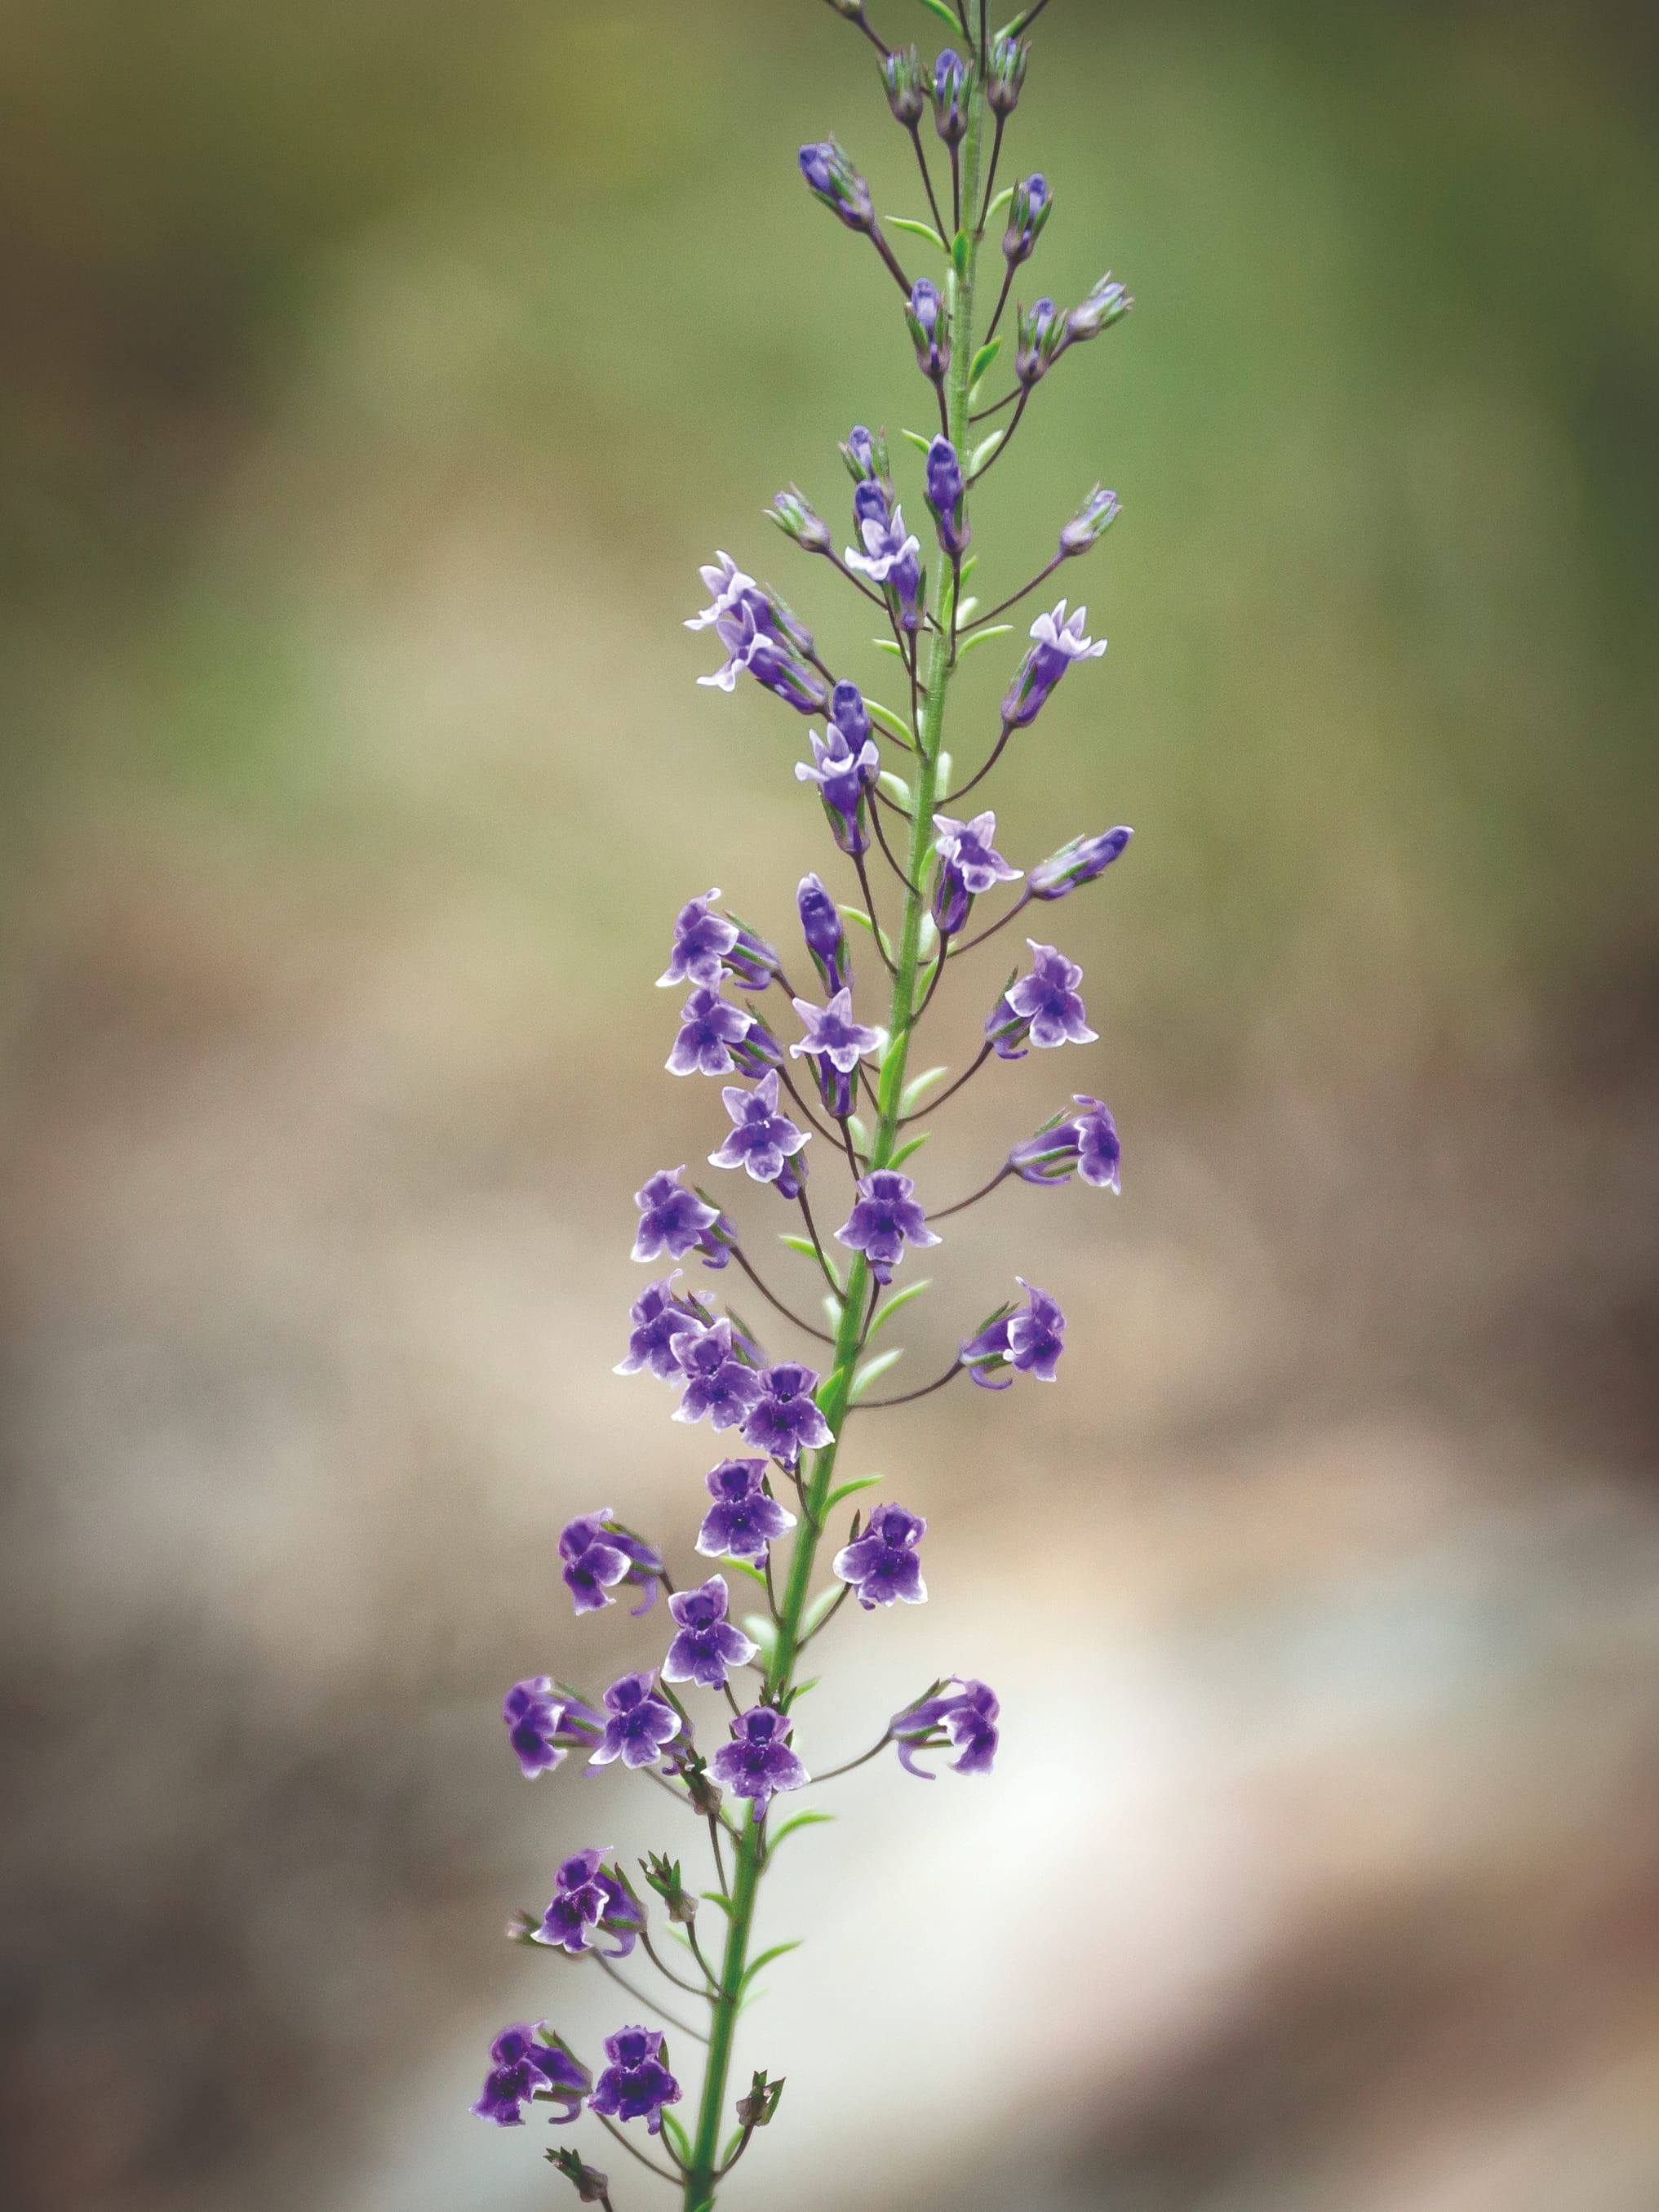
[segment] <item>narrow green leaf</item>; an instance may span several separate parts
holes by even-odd
[[[868,1129],[861,1116],[854,1113],[848,1117],[848,1126],[856,1150],[860,1153],[867,1156],[870,1150],[870,1136]]]
[[[923,1132],[905,1143],[896,1150],[889,1164],[890,1167],[896,1169],[922,1148],[930,1140],[931,1132]]]
[[[912,1079],[905,1086],[901,1097],[901,1115],[907,1117],[915,1110],[929,1089],[950,1073],[948,1066],[939,1066],[929,1069]]]
[[[986,212],[987,227],[995,216],[1011,204],[1013,196],[1014,187],[1011,185],[1004,187],[992,200]]]
[[[684,2129],[670,2112],[664,2110],[660,2115],[662,2133],[683,2164],[688,2164],[691,2157],[691,2147]]]
[[[958,627],[970,623],[979,604],[977,597],[970,594],[963,598],[956,610],[956,617]]]
[[[1003,338],[999,336],[989,340],[979,348],[974,357],[970,371],[970,381],[977,382],[994,362],[1003,346]]]
[[[723,1559],[720,1570],[723,1573],[728,1567],[742,1573],[749,1577],[764,1592],[767,1587],[764,1574],[745,1561],[731,1555]]]
[[[906,428],[902,434],[915,447],[925,454],[929,452],[933,440],[927,435]]]
[[[969,252],[969,240],[966,231],[959,231],[953,240],[951,250],[952,264],[958,283],[965,280]]]
[[[770,1837],[769,1849],[775,1850],[782,1840],[793,1832],[813,1825],[826,1824],[835,1821],[839,1817],[832,1814],[814,1811],[797,1814],[781,1826]]]
[[[849,1481],[836,1489],[826,1502],[824,1509],[826,1515],[848,1498],[856,1493],[878,1486],[885,1479],[881,1474]]]
[[[975,553],[970,553],[962,564],[961,574],[962,582],[965,585],[970,580],[979,563],[979,556]]]
[[[707,1891],[699,1893],[702,1899],[713,1905],[729,1917],[731,1911],[731,1904],[729,1899],[719,1892]]]
[[[953,776],[953,756],[947,750],[941,750],[938,757],[937,764],[939,783],[944,791],[949,790]]]
[[[809,1239],[790,1234],[781,1234],[778,1239],[781,1243],[805,1256],[816,1260],[816,1250]]]
[[[769,1615],[744,1615],[744,1625],[748,1632],[760,1648],[760,1656],[769,1668],[775,1655],[777,1644],[777,1626]]]
[[[985,440],[974,451],[970,458],[969,471],[970,479],[981,471],[1005,440],[1006,434],[1006,428],[999,428]]]
[[[962,21],[954,8],[948,4],[948,0],[921,0],[921,3],[951,27],[959,39],[963,34]]]
[[[863,910],[849,904],[842,904],[838,909],[845,918],[852,921],[873,934],[874,926],[870,918]]]
[[[856,1404],[861,1401],[873,1384],[904,1356],[903,1347],[896,1347],[874,1357],[864,1363],[856,1372],[850,1393],[850,1403]]]
[[[938,929],[930,909],[923,917],[919,949],[920,955],[924,960],[931,958],[939,941]]]
[[[948,252],[949,249],[945,240],[931,224],[922,221],[890,216],[884,218],[888,228],[918,236],[933,244],[943,253]]]
[[[909,727],[897,714],[872,699],[866,697],[865,701],[866,708],[870,717],[892,735],[907,744],[913,744],[913,734]]]
[[[1014,624],[997,624],[989,626],[975,632],[959,644],[957,653],[958,663],[969,652],[980,644],[1012,633]]]
[[[906,813],[909,812],[911,806],[911,788],[904,779],[890,771],[883,771],[879,779],[882,786]]]
[[[891,639],[875,639],[871,641],[875,648],[902,660],[903,654],[896,641]]]
[[[813,1599],[804,1618],[803,1631],[808,1633],[817,1626],[830,1609],[841,1598],[846,1588],[846,1584],[836,1584],[822,1591]]]
[[[796,1939],[770,1948],[748,1966],[738,1984],[739,1991],[745,1990],[757,1974],[770,1963],[796,1948],[802,1948],[805,1939]],[[665,2121],[669,2117],[665,2113]]]
[[[905,1307],[932,1287],[932,1279],[924,1279],[911,1285],[886,1301],[874,1316],[869,1334],[872,1338],[890,1320]]]

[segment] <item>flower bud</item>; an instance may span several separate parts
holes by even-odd
[[[696,1897],[684,1888],[680,1863],[669,1861],[665,1855],[653,1853],[641,1863],[648,1885],[660,1897],[672,1922],[688,1925],[695,1920],[698,1904]]]
[[[1003,251],[1010,267],[1017,267],[1030,256],[1052,210],[1053,197],[1041,172],[1018,184],[1011,204],[1009,222],[1004,236]]]
[[[1025,1057],[1031,1025],[1030,1018],[1018,1014],[1006,991],[985,1019],[985,1037],[999,1057],[1010,1060]]]
[[[949,48],[938,56],[931,93],[938,135],[949,147],[957,147],[967,134],[966,100],[973,68]]]
[[[1043,901],[1053,901],[1066,896],[1073,890],[1097,878],[1126,850],[1133,833],[1127,826],[1122,826],[1095,837],[1073,839],[1054,855],[1030,870],[1027,881],[1031,895]]]
[[[830,715],[851,750],[858,751],[870,736],[870,717],[858,685],[848,679],[836,684],[830,696]]]
[[[915,346],[919,367],[935,384],[941,383],[950,366],[950,315],[936,287],[926,277],[915,282],[906,310],[906,319]]]
[[[1029,390],[1044,377],[1065,340],[1066,323],[1058,317],[1054,300],[1045,297],[1037,301],[1031,309],[1018,312],[1015,371],[1020,385]]]
[[[994,41],[990,52],[987,86],[988,103],[994,115],[1003,119],[1012,113],[1018,106],[1029,62],[1030,49],[1030,43],[1005,34]]]
[[[1062,557],[1078,556],[1091,550],[1120,511],[1121,503],[1117,495],[1097,485],[1073,519],[1064,526],[1060,536],[1060,550]]]
[[[885,528],[890,520],[890,498],[884,485],[879,479],[872,477],[860,482],[856,488],[853,501],[855,528],[861,533],[865,525],[872,521]]]
[[[849,986],[852,979],[845,930],[837,907],[816,872],[803,878],[798,894],[798,908],[805,941],[829,996]]]
[[[767,515],[808,553],[828,555],[832,552],[833,541],[828,526],[817,514],[794,485],[775,495]]]
[[[764,2069],[753,2073],[751,2089],[748,2095],[737,2101],[736,2116],[744,2128],[752,2130],[769,2125],[775,2114],[785,2083],[783,2078],[769,2081]]]
[[[1077,307],[1073,308],[1066,319],[1066,343],[1088,341],[1127,313],[1134,303],[1121,283],[1112,281],[1109,270]]]
[[[949,558],[958,558],[970,543],[972,533],[964,518],[965,483],[956,447],[942,434],[933,441],[927,459],[926,497],[936,520],[941,548]]]
[[[913,46],[907,50],[890,51],[880,66],[883,82],[894,118],[905,128],[914,130],[926,110],[928,97],[925,73],[917,49]]]
[[[603,2204],[608,2197],[609,2176],[583,2163],[574,2149],[562,2148],[545,2151],[544,2157],[559,2172],[572,2182],[580,2201],[586,2204]]]
[[[854,482],[871,481],[886,483],[890,474],[888,451],[884,434],[874,435],[865,426],[858,425],[852,430],[847,441],[838,447]]]
[[[832,139],[803,146],[799,150],[799,168],[811,190],[848,228],[865,233],[872,231],[875,222],[874,205],[868,185],[851,162],[837,140]]]

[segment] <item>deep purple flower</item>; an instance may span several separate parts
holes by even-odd
[[[681,2100],[681,2087],[663,2061],[664,2037],[660,2032],[641,2027],[624,2028],[605,2040],[605,2049],[612,2063],[600,2073],[596,2087],[587,2101],[590,2111],[623,2121],[644,2117],[651,2135],[660,2132],[663,2107]]]
[[[817,874],[810,873],[801,880],[798,894],[798,907],[804,938],[827,993],[833,994],[850,986],[853,979],[845,931],[837,905]]]
[[[952,1693],[945,1687],[895,1716],[890,1725],[890,1735],[897,1746],[900,1760],[908,1772],[927,1780],[936,1778],[915,1762],[917,1749],[937,1747],[948,1741],[959,1754],[949,1762],[953,1770],[967,1775],[990,1772],[999,1742],[999,1702],[988,1686],[978,1680],[951,1677],[957,1688]]]
[[[1051,1295],[1016,1278],[1028,1292],[1027,1305],[999,1316],[960,1346],[959,1359],[970,1368],[972,1380],[984,1387],[999,1390],[1012,1386],[1014,1370],[1030,1374],[1044,1382],[1054,1381],[1058,1359],[1064,1351],[1065,1316]]]
[[[951,147],[959,144],[966,134],[968,126],[963,101],[971,69],[953,51],[948,48],[941,52],[937,59],[932,93],[936,130],[940,138]]]
[[[744,1421],[741,1432],[744,1442],[793,1468],[803,1449],[817,1449],[835,1440],[814,1396],[821,1377],[814,1370],[797,1363],[781,1363],[762,1371],[758,1378],[763,1395]]]
[[[490,2045],[492,2064],[479,2100],[470,2108],[475,2114],[504,2126],[523,2124],[520,2106],[539,2094],[568,2108],[552,2117],[554,2124],[565,2124],[578,2118],[581,2100],[591,2087],[591,2075],[560,2042],[546,2043],[538,2039],[547,2032],[545,2021],[534,2027],[521,2023],[505,2027]]]
[[[800,147],[799,157],[801,172],[812,193],[849,228],[866,234],[873,230],[875,224],[873,204],[867,183],[853,166],[837,141],[834,139]]]
[[[769,1705],[759,1705],[734,1718],[731,1725],[732,1741],[716,1751],[710,1765],[716,1781],[738,1796],[753,1799],[763,1814],[774,1793],[802,1788],[811,1778],[802,1762],[788,1747],[790,1726],[787,1717]]]
[[[1038,300],[1030,310],[1019,310],[1017,325],[1016,376],[1022,387],[1029,391],[1045,375],[1064,344],[1065,322],[1058,317],[1054,299],[1046,297]]]
[[[860,1606],[867,1610],[899,1601],[912,1604],[926,1602],[927,1594],[916,1548],[926,1532],[927,1521],[896,1505],[878,1507],[871,1516],[866,1533],[841,1549],[832,1561],[835,1576],[855,1588]]]
[[[1062,529],[1060,538],[1060,551],[1064,557],[1076,557],[1091,550],[1120,511],[1121,504],[1117,493],[1097,485],[1075,516]]]
[[[779,1112],[779,1075],[770,1069],[751,1093],[732,1086],[722,1090],[723,1103],[734,1127],[720,1148],[708,1156],[711,1164],[727,1169],[743,1168],[757,1182],[776,1182],[787,1160],[801,1151],[810,1137]]]
[[[1038,1048],[1053,1048],[1069,1042],[1080,1044],[1097,1040],[1097,1033],[1088,1028],[1084,1004],[1076,988],[1084,971],[1053,947],[1027,939],[1033,956],[1032,973],[1017,981],[1006,995],[1006,1003],[1016,1016],[1029,1024],[1030,1041]]]
[[[658,1171],[635,1195],[635,1201],[641,1215],[631,1257],[643,1263],[659,1258],[665,1251],[677,1261],[701,1246],[707,1233],[720,1218],[718,1209],[707,1204],[680,1185],[678,1179],[684,1170],[683,1166],[674,1170]]]
[[[861,536],[867,523],[885,528],[891,520],[893,494],[884,477],[860,477],[855,484],[853,503],[855,531]]]
[[[907,1243],[918,1247],[937,1245],[943,1240],[927,1227],[924,1210],[914,1199],[915,1183],[911,1178],[893,1170],[878,1170],[858,1182],[858,1199],[846,1224],[834,1232],[837,1242],[866,1255],[877,1281],[888,1284]]]
[[[769,1546],[796,1525],[796,1517],[767,1494],[763,1485],[768,1463],[765,1459],[726,1461],[704,1478],[714,1503],[703,1517],[696,1548],[705,1556],[734,1558],[757,1564],[766,1559]]]
[[[1093,837],[1074,839],[1030,872],[1029,884],[1032,896],[1045,901],[1058,900],[1076,888],[1097,879],[1127,849],[1133,831],[1125,825]]]
[[[648,1611],[654,1603],[664,1562],[659,1553],[644,1541],[614,1526],[612,1510],[605,1507],[596,1513],[577,1516],[566,1525],[559,1538],[559,1551],[564,1561],[562,1577],[571,1591],[577,1613],[595,1611],[613,1601],[607,1593],[622,1583],[647,1588],[647,1596],[635,1613]]]
[[[871,734],[870,717],[861,692],[856,684],[849,680],[842,680],[835,685],[830,695],[830,718],[853,751],[859,751]]]
[[[780,1174],[772,1187],[781,1199],[789,1205],[794,1203],[805,1186],[808,1176],[807,1163],[804,1152],[784,1159]]]
[[[1036,719],[1053,690],[1075,659],[1101,658],[1107,650],[1107,640],[1093,641],[1085,636],[1086,608],[1080,606],[1067,618],[1067,602],[1063,599],[1052,613],[1040,614],[1029,632],[1033,642],[1001,706],[1002,718],[1011,729],[1026,726]]]
[[[746,1665],[757,1656],[760,1646],[726,1620],[730,1597],[725,1579],[717,1574],[699,1588],[676,1593],[670,1600],[670,1609],[678,1627],[663,1666],[663,1679],[668,1681],[692,1681],[703,1687],[718,1691],[725,1688],[728,1668]]]
[[[1039,173],[1019,183],[1015,188],[1003,243],[1004,254],[1008,264],[1015,268],[1030,258],[1052,210],[1053,198],[1043,176]]]
[[[684,1332],[688,1323],[707,1323],[713,1316],[696,1300],[674,1295],[672,1287],[681,1272],[678,1268],[669,1276],[648,1285],[631,1310],[632,1329],[625,1358],[612,1369],[617,1374],[633,1375],[648,1368],[659,1380],[675,1380],[681,1371],[672,1349],[672,1337]]]
[[[839,848],[854,859],[868,848],[870,841],[864,818],[865,798],[879,775],[879,751],[874,742],[867,739],[851,744],[838,725],[832,725],[826,738],[821,740],[815,732],[808,733],[814,763],[796,763],[797,780],[817,783]]]
[[[972,899],[990,891],[997,882],[1019,880],[1023,872],[1011,867],[993,846],[997,825],[995,813],[988,811],[965,823],[944,814],[934,814],[935,850],[940,862],[933,894],[933,917],[942,934],[956,934],[969,919]]]
[[[684,905],[677,917],[669,967],[657,981],[659,988],[688,982],[716,993],[724,979],[723,957],[737,944],[738,927],[728,919],[713,913],[713,904],[722,896],[717,888]]]
[[[1060,1121],[1012,1148],[1008,1163],[1024,1181],[1039,1183],[1066,1182],[1074,1170],[1094,1187],[1121,1191],[1121,1145],[1113,1116],[1103,1103],[1086,1094],[1074,1094],[1074,1103],[1085,1110],[1070,1120]]]
[[[744,671],[802,714],[821,712],[828,697],[827,687],[803,654],[811,651],[811,640],[779,602],[738,574],[734,579],[736,595],[687,623],[693,629],[705,627],[708,615],[728,657],[720,670],[697,679],[700,685],[733,691],[738,672]]]
[[[927,278],[921,278],[914,284],[905,314],[921,369],[935,383],[940,382],[948,370],[951,356],[949,314],[937,289]]]
[[[667,1071],[683,1077],[696,1073],[714,1076],[732,1073],[736,1064],[732,1048],[744,1042],[753,1025],[753,1017],[726,1001],[716,990],[698,988],[686,1000],[680,1012],[681,1027],[666,1064]]]
[[[561,1765],[569,1747],[584,1747],[600,1729],[599,1717],[580,1701],[556,1689],[550,1678],[544,1675],[521,1680],[510,1689],[503,1701],[502,1718],[509,1732],[509,1741],[526,1778],[532,1778]]]
[[[941,434],[933,440],[927,452],[926,480],[927,504],[935,519],[940,546],[947,557],[959,557],[969,545],[973,534],[965,520],[965,482],[956,448],[949,439]]]
[[[680,1716],[665,1702],[652,1694],[655,1683],[654,1671],[647,1669],[622,1676],[604,1692],[603,1701],[607,1715],[601,1740],[590,1759],[590,1768],[605,1765],[620,1758],[629,1768],[650,1766],[680,1734],[683,1725]]]
[[[735,1356],[732,1322],[723,1319],[708,1327],[694,1325],[673,1340],[672,1349],[686,1380],[686,1389],[673,1419],[691,1425],[708,1416],[716,1431],[738,1425],[762,1395],[755,1370]]]
[[[531,1941],[576,1956],[594,1949],[611,1959],[629,1955],[646,1922],[643,1910],[617,1875],[604,1869],[602,1849],[588,1849],[569,1856],[556,1870],[555,1893],[546,1909],[542,1926]],[[614,1948],[604,1949],[592,1940],[599,1933],[618,1938]]]

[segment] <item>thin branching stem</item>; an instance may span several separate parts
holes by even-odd
[[[867,234],[908,301],[912,289],[911,284],[881,232],[878,225],[873,225]]]
[[[1048,580],[1069,556],[1063,549],[1030,582],[987,614],[976,617],[976,623],[981,625],[991,623],[1013,608]]]
[[[1014,725],[1005,722],[996,745],[989,757],[976,775],[940,802],[941,806],[953,805],[969,794],[990,775],[997,764],[1012,736]]]
[[[801,1647],[803,1650],[826,1629],[852,1593],[853,1585],[848,1583],[843,1588],[817,1625],[803,1638]]]
[[[977,485],[995,463],[1006,451],[1012,443],[1030,400],[1032,386],[1022,386],[1020,398],[1012,419],[1000,441],[970,479],[972,484]]]
[[[966,1371],[959,1359],[946,1373],[933,1382],[915,1391],[890,1399],[861,1401],[858,1409],[861,1411],[882,1410],[909,1404],[928,1396],[947,1387],[961,1373]]]
[[[659,2002],[640,1990],[603,1954],[596,1951],[593,1955],[604,1972],[636,2003],[654,2012],[677,2031],[706,2045],[709,2039],[707,2033],[682,2020]]]
[[[984,343],[988,343],[991,337],[994,336],[1008,300],[1016,271],[1016,264],[1010,263],[1007,268],[995,312],[988,326]],[[983,419],[977,416],[975,420]]]
[[[598,2114],[602,2125],[611,2136],[633,2157],[650,2172],[678,2190],[681,2185],[680,2176],[659,2166],[641,2151],[605,2114]]]
[[[872,811],[871,818],[874,826],[878,841],[894,873],[909,896],[919,898],[921,895],[918,887],[912,884],[904,869],[894,855],[888,843],[880,812],[878,808]],[[902,809],[893,805],[891,810],[908,821]]]
[[[642,1928],[640,1931],[640,1941],[648,1957],[667,1979],[685,1992],[706,1999],[708,1993],[707,1988],[701,1988],[678,1976],[661,1957],[652,1942],[647,1929]]]
[[[925,1109],[928,1115],[935,1113],[972,1079],[992,1054],[994,1047],[988,1041],[969,1070]],[[923,1116],[920,1112],[902,1117],[898,1127],[903,1127]]]
[[[840,1302],[842,1295],[839,1282],[824,1251],[803,1186],[797,1193],[797,1199],[809,1237],[823,1276],[836,1300]],[[769,1571],[769,1553],[768,1563]]]
[[[778,1072],[783,1085],[795,1104],[815,1131],[833,1146],[836,1140],[830,1130],[821,1121],[796,1085],[786,1060],[779,1063]]]
[[[919,122],[909,126],[910,135],[922,176],[929,204],[939,234],[948,248],[949,240],[944,219],[939,205],[921,136]]]
[[[1027,387],[1022,384],[1018,384],[1000,399],[987,408],[981,410],[971,418],[972,422],[976,424],[990,418],[1017,401],[1021,394]]]
[[[991,924],[975,936],[953,947],[949,957],[959,957],[975,950],[1011,923],[1032,902],[1034,896],[1028,889],[1013,905],[996,921]]]
[[[871,1749],[859,1757],[824,1773],[813,1776],[811,1786],[830,1781],[854,1771],[872,1760],[888,1747],[892,1739],[890,1732],[884,1735]]]
[[[999,114],[995,129],[992,158],[976,229],[976,235],[982,240],[990,208],[994,195],[996,181],[1006,120],[1005,116]]]
[[[832,1335],[803,1319],[781,1301],[759,1275],[739,1246],[732,1246],[732,1254],[750,1279],[770,1305],[781,1315],[805,1334],[823,1342],[833,1344],[835,1340]]]
[[[945,1208],[930,1211],[928,1217],[929,1222],[945,1218],[966,1210],[994,1191],[1014,1170],[1006,1162],[995,1176],[980,1189],[969,1197]]]
[[[890,975],[897,972],[886,948],[885,938],[877,911],[864,854],[860,852],[854,856],[855,867],[865,897],[867,913],[872,926],[872,933],[878,954]]]

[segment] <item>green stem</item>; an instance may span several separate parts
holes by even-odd
[[[922,934],[927,911],[926,886],[948,690],[954,668],[955,584],[951,564],[940,557],[936,565],[927,695],[918,730],[908,872],[903,925],[894,971],[890,1023],[890,1043],[882,1070],[870,1161],[872,1170],[888,1165],[899,1142],[911,1033],[917,1018]],[[860,1254],[852,1259],[830,1372],[819,1395],[820,1406],[835,1440],[815,1455],[779,1613],[776,1646],[768,1677],[768,1694],[779,1703],[788,1699],[803,1643],[803,1626],[855,1371],[865,1346],[872,1310],[868,1263]],[[757,1893],[765,1863],[764,1824],[750,1818],[739,1838],[726,1944],[692,2157],[685,2179],[684,2212],[702,2212],[713,2204],[730,2064]],[[968,450],[969,377],[975,349],[975,315],[980,240],[969,237],[964,267],[953,277],[952,359],[945,393],[949,434],[961,455]],[[961,149],[963,205],[976,207],[982,163],[985,111],[982,74],[971,93],[969,131]]]

